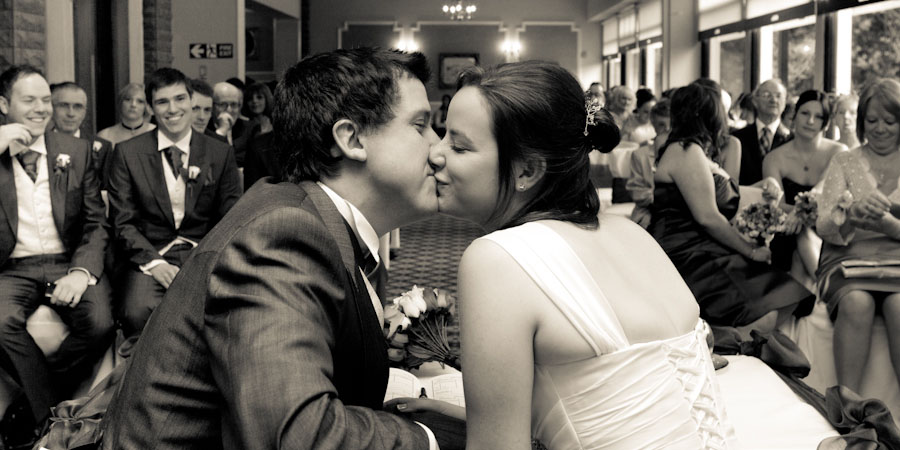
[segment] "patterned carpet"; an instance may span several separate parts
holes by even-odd
[[[443,215],[439,215],[402,228],[400,232],[400,248],[396,250],[390,262],[387,293],[389,300],[408,290],[415,284],[422,286],[448,289],[451,293],[456,294],[457,267],[461,256],[466,247],[476,238],[484,234],[483,230],[469,222]]]

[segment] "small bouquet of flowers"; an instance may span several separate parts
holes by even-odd
[[[458,324],[455,317],[455,298],[445,290],[419,287],[415,285],[411,290],[394,299],[384,307],[385,333],[389,346],[388,355],[390,360],[399,367],[406,369],[418,368],[422,363],[434,361],[460,369],[459,337]]]
[[[834,224],[841,227],[846,221],[848,212],[854,200],[852,193],[848,190],[845,190],[839,198],[837,203],[831,212],[831,219]]]
[[[794,199],[795,204],[792,214],[805,226],[809,228],[815,228],[818,213],[817,194],[812,191],[805,191],[797,194]]]
[[[784,226],[787,216],[778,206],[775,202],[770,201],[768,202],[758,202],[750,204],[743,208],[736,216],[733,221],[733,224],[739,233],[745,238],[756,243],[758,245],[768,247],[776,233],[783,231]]]

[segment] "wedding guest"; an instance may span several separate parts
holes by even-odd
[[[244,106],[244,115],[259,124],[260,128],[259,133],[267,133],[272,131],[271,117],[273,105],[273,97],[271,92],[266,84],[260,83],[253,83],[246,87],[244,91],[244,96],[247,100]]]
[[[790,139],[790,130],[781,123],[781,115],[785,109],[787,93],[782,81],[775,79],[771,79],[760,84],[752,95],[756,114],[756,120],[732,134],[741,141],[740,185],[752,185],[762,180],[762,160],[768,152]]]
[[[212,88],[205,81],[197,79],[191,79],[190,82],[192,93],[191,97],[193,118],[192,125],[193,131],[199,133],[205,133],[212,115],[213,93]]]
[[[869,355],[874,315],[882,314],[888,333],[888,342],[895,374],[900,381],[900,274],[897,270],[897,261],[900,257],[900,225],[895,206],[900,200],[900,124],[900,83],[892,79],[879,79],[872,83],[860,97],[856,123],[857,136],[864,144],[847,152],[839,152],[834,155],[825,172],[816,230],[825,241],[817,274],[820,298],[827,302],[829,314],[834,323],[834,354],[838,383],[858,392]]]
[[[654,188],[653,177],[657,150],[666,141],[670,128],[670,100],[662,99],[654,105],[650,113],[650,121],[657,135],[650,143],[643,145],[631,154],[631,175],[626,183],[626,188],[635,204],[631,215],[631,219],[646,229],[650,222],[650,215],[649,206],[653,201],[653,192]]]
[[[752,94],[742,92],[729,110],[728,111],[729,131],[732,133],[737,130],[744,128],[749,124],[755,122],[755,108],[753,105]]]
[[[408,410],[422,408],[455,413],[467,419],[467,449],[530,449],[532,436],[550,449],[587,448],[624,449],[657,448],[663,443],[692,449],[727,448],[733,435],[716,382],[696,302],[671,262],[646,232],[624,217],[598,215],[599,201],[589,176],[589,153],[594,147],[607,152],[619,142],[618,129],[604,109],[587,116],[581,87],[572,75],[554,63],[530,61],[464,71],[450,107],[447,138],[432,150],[440,211],[477,223],[491,233],[474,241],[466,250],[459,265],[460,334],[466,411],[433,400],[407,399],[393,401]],[[701,423],[690,419],[699,413],[708,418]]]
[[[860,143],[857,137],[856,129],[857,113],[859,99],[856,95],[851,94],[847,95],[841,95],[835,103],[834,108],[833,120],[837,133],[839,142],[843,144],[850,149],[858,147]]]
[[[158,129],[117,145],[111,164],[109,186],[110,219],[121,264],[117,290],[117,315],[127,336],[138,335],[152,312],[162,300],[174,278],[197,245],[235,203],[242,193],[232,147],[203,134],[194,132],[190,126],[193,120],[190,82],[179,70],[162,67],[148,76],[146,92],[159,123]]]
[[[12,374],[21,385],[30,405],[34,420],[40,425],[50,414],[50,408],[73,394],[76,387],[88,377],[94,364],[109,343],[113,327],[109,280],[103,273],[104,256],[109,238],[98,178],[93,164],[91,143],[64,133],[45,133],[52,111],[50,87],[37,68],[15,64],[0,74],[0,112],[6,121],[0,128],[0,293],[0,343],[3,369]],[[26,319],[41,305],[52,307],[67,326],[68,333],[57,351],[46,357],[26,329]]]
[[[87,95],[83,88],[72,82],[64,82],[51,85],[51,92],[53,107],[53,114],[52,125],[54,131],[64,133],[87,140],[91,143],[92,155],[91,159],[102,189],[107,189],[107,174],[106,170],[108,157],[112,150],[112,144],[105,139],[95,136],[88,130],[81,130],[87,111]]]
[[[131,83],[122,88],[119,92],[117,98],[117,104],[119,108],[120,121],[115,125],[102,130],[97,135],[115,145],[143,133],[153,130],[156,126],[150,122],[150,113],[147,104],[143,84]]]
[[[633,114],[626,120],[622,130],[622,140],[638,143],[640,145],[647,143],[657,136],[650,121],[650,111],[656,103],[656,99],[650,90],[645,88],[640,88],[636,93],[636,108]]]
[[[847,149],[844,145],[824,137],[823,133],[829,123],[830,102],[825,93],[815,90],[807,90],[799,96],[795,109],[793,133],[794,138],[766,155],[763,161],[763,177],[774,179],[780,186],[783,193],[782,208],[788,211],[792,210],[797,195],[811,190],[821,179],[827,166],[833,155]],[[790,273],[806,284],[812,281],[817,268],[821,243],[818,239],[803,239],[804,246],[798,247],[798,233],[803,231],[802,223],[793,215],[789,215],[784,235],[778,235],[772,243],[773,259],[773,266]],[[793,257],[795,250],[799,250],[800,266],[793,267]]]
[[[243,102],[243,94],[241,89],[236,86],[241,80],[231,79],[227,82],[215,83],[213,90],[213,110],[212,119],[208,126],[209,134],[230,145],[234,148],[235,159],[238,167],[243,167],[245,154],[251,140],[260,134],[261,124],[242,117],[241,113]]]
[[[731,178],[736,178],[740,175],[742,152],[742,145],[740,139],[726,133],[722,133],[719,138],[719,142],[716,146],[719,148],[718,155],[714,162],[718,164],[728,173]],[[701,84],[709,87],[720,93],[723,108],[728,111],[731,105],[731,97],[718,83],[711,79],[707,78],[701,78],[696,81]]]
[[[654,198],[651,208],[652,219],[648,230],[655,237],[684,278],[700,306],[701,316],[713,324],[739,327],[750,325],[763,331],[773,329],[800,306],[809,307],[815,297],[787,274],[773,269],[768,265],[771,255],[769,248],[748,243],[728,222],[737,212],[739,193],[737,181],[715,163],[726,125],[725,113],[719,92],[707,81],[698,81],[677,90],[672,99],[671,110],[672,131],[657,157]]]
[[[286,70],[275,94],[273,122],[278,158],[286,175],[284,182],[259,181],[209,234],[176,278],[144,331],[120,389],[108,410],[104,441],[116,449],[354,449],[385,448],[398,449],[461,448],[461,442],[442,438],[450,423],[460,432],[460,421],[448,421],[434,431],[381,409],[389,374],[380,300],[372,294],[364,273],[378,263],[379,235],[437,212],[434,173],[428,162],[429,149],[439,141],[430,126],[431,107],[425,90],[430,68],[423,54],[364,48],[311,55]]]
[[[441,138],[443,138],[446,132],[446,122],[449,105],[452,97],[449,95],[442,95],[441,104],[437,112],[433,115],[432,126],[436,133]]]
[[[611,114],[618,128],[622,130],[628,118],[633,112],[636,102],[636,97],[634,92],[628,86],[622,85],[618,85],[611,89],[606,108]]]

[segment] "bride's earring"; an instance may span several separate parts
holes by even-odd
[[[526,190],[525,185],[523,184],[519,184],[517,187],[518,191],[523,192]]]

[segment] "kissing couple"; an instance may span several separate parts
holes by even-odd
[[[570,73],[556,64],[531,61],[465,70],[449,107],[446,137],[441,141],[432,129],[426,87],[430,68],[423,54],[362,47],[314,55],[286,70],[275,94],[273,123],[282,177],[258,181],[195,249],[146,325],[119,390],[107,414],[103,448],[346,449],[529,448],[534,437],[550,448],[724,448],[733,434],[725,417],[696,300],[653,237],[625,218],[599,216],[599,198],[589,176],[589,152],[617,146],[620,134],[606,110],[586,109],[581,86]],[[428,399],[405,399],[382,405],[389,373],[381,303],[366,276],[378,257],[379,236],[439,211],[470,220],[491,232],[468,247],[459,266],[459,314],[466,410]],[[686,390],[705,393],[706,404],[696,405]],[[697,423],[694,418],[699,407],[716,420]]]

